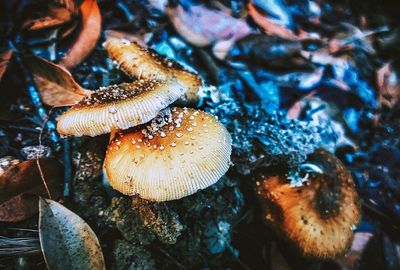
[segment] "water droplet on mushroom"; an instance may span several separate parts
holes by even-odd
[[[112,106],[108,109],[109,113],[110,113],[114,114],[117,113],[117,108],[113,106]]]
[[[182,133],[176,133],[176,137],[180,138],[184,135]]]
[[[166,148],[162,145],[160,145],[159,149],[162,151]]]

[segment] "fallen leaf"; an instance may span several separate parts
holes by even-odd
[[[0,207],[0,222],[17,222],[29,218],[38,213],[38,196],[47,196],[47,192],[44,186],[38,169],[36,160],[29,160],[16,165],[5,171],[0,177],[1,202]],[[48,187],[53,198],[58,198],[61,194],[62,190],[63,168],[60,163],[53,159],[39,159],[39,163]]]
[[[231,49],[227,58],[228,61],[239,61],[244,62],[253,66],[257,65],[274,70],[312,70],[312,64],[304,59],[300,55],[302,45],[300,41],[287,40],[276,36],[272,36],[261,34],[251,34],[236,42],[235,46]]]
[[[80,7],[82,18],[82,27],[80,32],[77,38],[70,49],[64,56],[59,64],[69,69],[79,64],[83,59],[89,55],[91,51],[95,48],[97,42],[100,36],[101,30],[101,13],[96,0],[84,0]]]
[[[156,9],[162,12],[165,12],[165,9],[168,3],[168,0],[148,0],[149,4]]]
[[[91,93],[91,91],[82,88],[73,78],[69,71],[63,67],[36,56],[32,56],[24,59],[33,76],[35,84],[39,90],[43,103],[49,106],[59,107],[60,106],[69,106],[75,104]]]
[[[167,7],[166,12],[177,32],[190,43],[199,47],[206,46],[214,42],[224,40],[231,40],[229,39],[237,40],[251,33],[251,29],[243,20],[232,17],[220,11],[208,9],[202,6],[191,6],[188,11],[184,10],[180,5],[176,7]]]
[[[400,81],[398,76],[390,64],[386,64],[380,68],[377,72],[377,82],[379,90],[379,98],[381,105],[385,105],[387,107],[392,108],[398,101],[400,97]]]
[[[7,69],[8,65],[13,54],[13,52],[12,50],[8,50],[0,54],[0,82],[2,78]]]
[[[84,220],[74,213],[62,205],[52,200],[40,198],[39,203],[39,237],[42,250],[47,266],[50,270],[57,269],[78,269],[82,270],[89,269],[105,269],[104,259],[99,242],[94,232]]]
[[[289,27],[294,24],[293,23],[293,19],[291,13],[291,7],[287,5],[285,5],[284,1],[278,0],[272,0],[268,1],[262,0],[252,0],[250,1],[249,1],[253,6],[259,8],[264,14],[268,14],[269,17],[276,23],[283,26]]]
[[[36,160],[27,160],[9,168],[5,172],[0,175],[0,204],[10,199],[15,196],[33,189],[38,186],[43,184],[39,169]],[[63,178],[63,170],[61,164],[55,159],[49,159],[38,159],[45,180],[49,182],[57,182],[59,178]]]
[[[279,37],[290,40],[295,40],[299,39],[291,30],[286,28],[283,26],[273,22],[267,17],[262,15],[254,6],[253,4],[249,3],[248,6],[249,13],[252,18],[256,24],[260,26],[264,32],[270,35],[278,36]]]
[[[73,0],[63,0],[59,1],[55,1],[50,3],[43,9],[41,9],[35,17],[26,19],[22,24],[21,29],[25,31],[38,31],[63,25],[73,20],[78,14],[78,10]]]

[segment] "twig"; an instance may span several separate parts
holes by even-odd
[[[41,179],[46,190],[47,195],[48,193],[48,198],[51,199],[51,194],[44,176],[44,174],[40,165],[39,158],[39,156],[36,156],[36,161],[37,165],[41,178]],[[48,120],[49,119],[46,119],[43,124],[42,128],[41,128],[38,140],[39,142],[39,146],[42,146],[42,136],[44,128]]]

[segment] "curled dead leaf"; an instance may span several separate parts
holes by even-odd
[[[2,78],[7,69],[9,63],[12,56],[13,52],[12,50],[8,50],[0,54],[0,82]]]
[[[79,64],[83,59],[89,55],[91,51],[95,48],[97,42],[100,36],[101,30],[101,13],[96,0],[84,0],[80,7],[82,18],[82,23],[81,30],[77,38],[74,42],[72,46],[60,62],[60,65],[64,66],[65,68],[70,69]]]
[[[63,67],[39,57],[34,56],[25,58],[26,63],[33,75],[34,81],[41,95],[43,103],[47,105],[56,107],[63,106],[69,106],[75,104],[91,93],[91,91],[82,88],[73,78],[69,71]]]
[[[381,105],[384,105],[391,108],[399,101],[400,95],[400,81],[398,76],[390,64],[386,64],[380,68],[377,72],[377,82],[379,90],[379,97]]]
[[[28,160],[11,167],[0,176],[0,204],[19,194],[23,193],[32,189],[39,185],[43,184],[40,172],[38,168],[37,160]],[[63,172],[61,164],[55,159],[38,159],[41,170],[43,172],[45,180],[51,182],[57,182],[57,179],[63,176]]]
[[[38,195],[43,196],[47,195],[47,192],[40,174],[36,160],[28,160],[13,166],[0,175],[0,221],[5,222],[17,222],[28,218],[38,213]],[[39,159],[40,168],[43,173],[44,178],[52,196],[57,197],[61,195],[63,174],[63,167],[56,159]]]
[[[220,11],[208,9],[202,6],[193,6],[187,11],[180,6],[176,7],[167,7],[166,12],[177,32],[190,43],[199,47],[206,46],[214,42],[222,40],[229,40],[231,39],[236,40],[242,38],[252,32],[251,31],[250,27],[242,20],[234,18]]]
[[[272,36],[261,34],[251,34],[237,41],[234,47],[230,50],[227,60],[243,62],[253,65],[257,65],[274,70],[308,70],[312,69],[312,65],[300,56],[302,45],[301,41],[294,41],[281,38],[277,36]]]
[[[264,32],[270,35],[278,36],[279,37],[290,40],[295,40],[299,38],[291,31],[291,30],[273,22],[267,17],[261,14],[256,8],[253,4],[249,3],[248,6],[249,13],[252,18],[257,25],[259,25]]]
[[[59,1],[50,2],[45,8],[40,7],[39,11],[34,13],[34,17],[28,17],[22,24],[21,29],[24,31],[38,31],[61,26],[70,22],[76,18],[78,14],[78,9],[75,4],[73,0],[63,0]],[[36,7],[30,7],[34,9]]]
[[[39,207],[40,211],[39,218],[39,237],[42,250],[47,266],[50,270],[55,269],[78,269],[82,270],[91,269],[105,269],[104,257],[98,240],[94,232],[84,220],[74,213],[62,205],[52,200],[44,199],[40,198]]]

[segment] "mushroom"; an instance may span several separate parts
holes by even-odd
[[[117,62],[121,69],[127,74],[134,78],[163,80],[167,80],[171,78],[175,79],[186,88],[185,97],[186,101],[189,102],[197,101],[199,97],[199,92],[203,86],[202,79],[196,74],[186,70],[178,63],[159,54],[155,51],[149,48],[144,48],[135,42],[113,38],[109,38],[103,45],[112,59]],[[215,91],[211,87],[210,91]]]
[[[321,259],[327,259],[334,258],[344,253],[351,245],[354,234],[354,230],[361,217],[361,212],[357,194],[352,176],[336,156],[323,149],[319,149],[308,157],[308,162],[321,169],[314,172],[308,171],[305,182],[300,186],[293,186],[287,178],[281,174],[263,176],[256,184],[257,196],[261,204],[267,223],[306,257]]]
[[[83,136],[81,135],[96,136],[102,134],[109,133],[114,129],[125,129],[148,122],[152,119],[162,110],[179,98],[185,91],[184,87],[175,80],[170,79],[165,81],[147,80],[138,80],[131,83],[123,83],[119,85],[113,85],[108,87],[104,87],[92,92],[90,96],[87,96],[67,111],[58,119],[57,130],[61,135],[66,135]]]
[[[105,160],[105,167],[110,184],[115,189],[127,195],[138,195],[142,198],[155,201],[164,201],[178,199],[190,195],[215,183],[224,175],[230,166],[231,144],[231,139],[230,135],[223,125],[212,115],[198,110],[174,107],[166,110],[149,123],[129,130],[119,132],[109,145]]]

